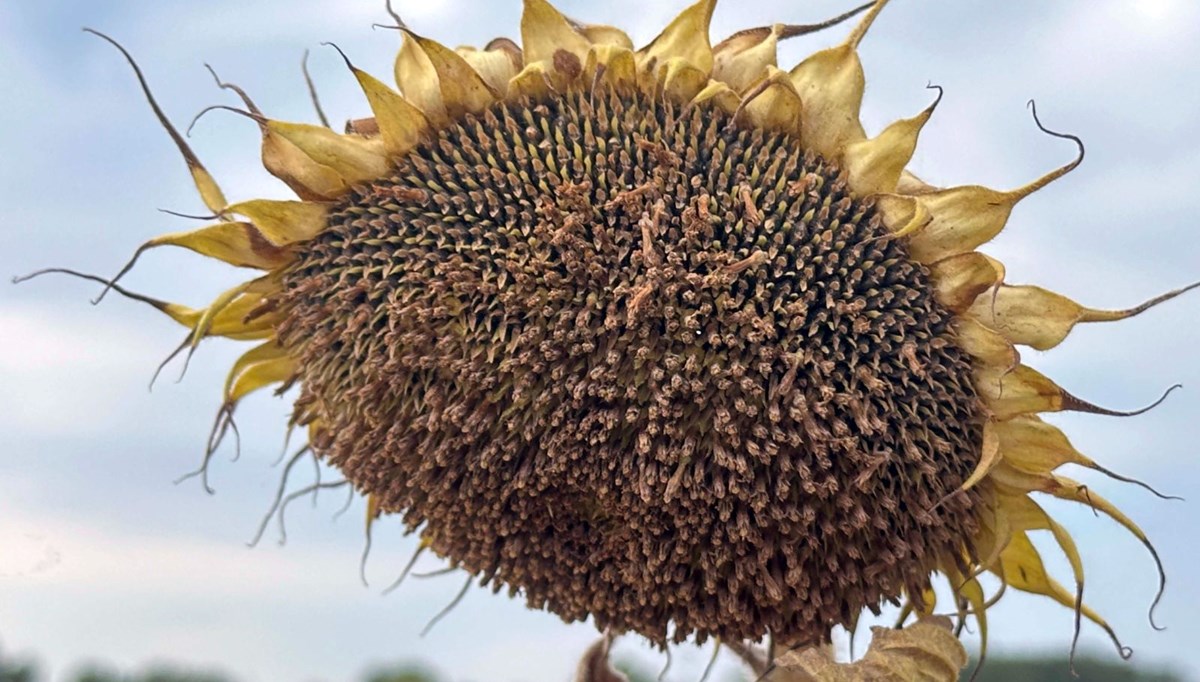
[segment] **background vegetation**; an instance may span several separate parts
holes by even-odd
[[[1064,682],[1075,679],[1085,682],[1185,682],[1183,678],[1171,672],[1128,663],[1115,663],[1082,657],[1077,663],[1078,678],[1072,678],[1062,657],[1043,658],[993,658],[975,679],[979,682]],[[170,665],[163,665],[132,673],[118,671],[109,666],[85,663],[56,682],[237,682],[234,678],[212,671],[193,671]],[[360,678],[362,682],[450,682],[428,667],[412,663],[370,670]],[[40,665],[32,659],[7,657],[0,650],[0,682],[49,682]],[[631,682],[655,682],[657,673],[624,665],[618,665],[630,678]],[[741,682],[737,680],[715,680],[712,682]],[[969,668],[962,678],[969,679]]]

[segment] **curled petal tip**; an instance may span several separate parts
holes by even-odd
[[[1019,200],[1044,188],[1053,182],[1069,174],[1081,165],[1086,155],[1086,148],[1081,138],[1076,135],[1054,131],[1043,125],[1038,114],[1035,101],[1031,99],[1028,103],[1036,125],[1040,131],[1053,137],[1069,140],[1075,143],[1078,150],[1076,158],[1067,164],[1049,173],[1036,181],[1016,190],[1011,193],[1015,200]]]

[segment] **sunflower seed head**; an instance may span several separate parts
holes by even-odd
[[[718,636],[727,641],[773,634],[783,643],[818,643],[860,611],[906,593],[918,600],[940,558],[960,555],[975,530],[978,492],[950,496],[979,463],[983,412],[972,386],[969,359],[955,343],[948,312],[935,301],[927,273],[888,232],[869,201],[852,196],[841,171],[788,135],[748,129],[714,108],[682,108],[640,93],[569,92],[548,101],[504,103],[446,129],[397,163],[393,176],[355,189],[285,275],[280,340],[304,361],[298,419],[320,423],[315,448],[358,486],[426,535],[437,554],[569,621],[593,617],[600,628],[638,632],[656,642]]]

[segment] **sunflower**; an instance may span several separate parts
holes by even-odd
[[[426,549],[493,589],[522,595],[532,607],[656,643],[762,640],[793,648],[824,644],[834,626],[854,627],[861,612],[896,603],[905,619],[934,613],[934,577],[945,577],[959,617],[975,616],[986,646],[988,609],[1008,587],[1045,596],[1096,623],[1117,641],[1110,624],[1083,604],[1084,571],[1073,537],[1032,498],[1032,492],[1077,503],[1112,517],[1155,553],[1143,530],[1103,497],[1057,472],[1071,463],[1119,478],[1081,453],[1039,414],[1070,410],[1117,415],[1078,398],[1022,362],[1018,346],[1049,351],[1078,324],[1128,319],[1184,291],[1121,312],[1091,309],[1040,287],[1008,284],[1003,264],[976,250],[1000,234],[1016,204],[1075,169],[1084,156],[1078,137],[1039,129],[1078,145],[1075,160],[1016,190],[930,186],[905,170],[942,93],[924,110],[869,137],[859,119],[865,81],[857,50],[888,1],[880,0],[821,25],[752,27],[712,46],[708,34],[716,0],[696,1],[641,50],[618,28],[574,22],[543,0],[525,0],[520,43],[500,38],[481,49],[451,49],[406,27],[394,70],[399,92],[345,60],[374,114],[345,129],[271,120],[242,91],[243,114],[262,130],[262,165],[296,192],[296,201],[229,201],[140,81],[157,115],[180,149],[215,225],[150,240],[106,287],[150,303],[189,330],[181,353],[212,337],[258,342],[231,367],[204,464],[231,427],[238,402],[257,390],[298,388],[291,425],[307,429],[310,449],[368,498],[368,526],[382,515],[398,515]],[[146,250],[169,245],[263,273],[195,309],[130,293],[116,282]],[[777,63],[778,42],[853,18],[859,22],[844,41],[784,70]],[[1047,531],[1069,561],[1073,590],[1050,577],[1030,537]],[[979,578],[989,571],[1001,586],[990,595]]]

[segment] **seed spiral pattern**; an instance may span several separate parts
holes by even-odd
[[[317,424],[314,448],[387,512],[398,513],[450,562],[569,621],[593,617],[598,626],[642,633],[653,641],[774,637],[795,644],[825,640],[831,627],[904,593],[919,598],[939,561],[963,562],[961,542],[975,531],[980,492],[953,494],[979,463],[984,411],[972,385],[969,359],[956,343],[949,313],[934,298],[927,269],[909,259],[904,241],[892,239],[870,201],[853,196],[839,168],[809,151],[794,137],[743,127],[717,108],[685,107],[637,92],[571,91],[540,102],[506,102],[447,127],[399,161],[392,176],[357,188],[332,212],[327,230],[300,249],[274,305],[283,315],[277,338],[301,363],[296,421]]]

